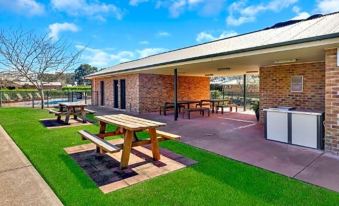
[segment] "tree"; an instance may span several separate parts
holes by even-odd
[[[41,96],[41,108],[44,109],[44,87],[43,80],[46,75],[53,72],[54,73],[60,75],[66,71],[71,69],[76,65],[83,50],[75,50],[75,47],[63,40],[54,40],[49,37],[48,34],[39,34],[32,31],[23,31],[21,28],[16,30],[0,30],[0,63],[8,69],[17,72],[35,86]]]
[[[98,68],[96,67],[92,67],[91,65],[87,64],[81,64],[74,72],[74,78],[78,85],[84,85],[89,83],[89,81],[85,79],[85,76],[93,73],[98,71]]]

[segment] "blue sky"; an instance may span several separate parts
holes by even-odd
[[[121,1],[77,0],[0,0],[0,27],[6,29],[20,26],[26,29],[32,29],[37,32],[48,33],[52,39],[64,38],[73,44],[75,49],[86,48],[81,60],[84,63],[88,63],[101,68],[153,54],[196,44],[216,39],[248,32],[264,28],[281,21],[285,21],[296,18],[306,18],[310,15],[318,13],[329,13],[339,10],[339,0],[260,0],[256,1],[242,0],[238,1],[222,0],[125,0]]]

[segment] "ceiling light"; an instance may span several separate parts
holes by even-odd
[[[297,61],[297,59],[285,59],[283,60],[278,60],[274,61],[274,63],[279,64],[289,63],[293,63]]]
[[[213,74],[206,74],[204,75],[208,77],[215,76]]]

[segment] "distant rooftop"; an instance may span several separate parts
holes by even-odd
[[[284,45],[290,45],[299,43],[339,37],[339,12],[323,15],[317,14],[303,20],[292,20],[278,23],[270,27],[257,31],[230,37],[209,42],[179,49],[170,51],[123,63],[107,68],[93,74],[89,75],[89,77],[115,73],[150,67],[182,62],[192,60],[224,55],[239,53],[243,52],[276,47]]]

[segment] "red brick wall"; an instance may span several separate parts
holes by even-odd
[[[260,98],[261,120],[263,120],[263,113],[261,109],[279,106],[288,106],[295,107],[298,109],[305,109],[325,111],[325,66],[323,62],[318,62],[316,63],[295,64],[274,66],[262,67],[260,69]],[[303,92],[298,93],[296,92],[291,92],[291,77],[295,75],[303,75]]]
[[[330,151],[334,153],[339,154],[339,68],[337,65],[337,49],[329,49],[325,51],[325,72],[326,84],[325,107],[326,107],[325,114],[325,150]]]
[[[140,111],[143,112],[158,111],[160,106],[167,102],[172,102],[174,99],[174,93],[173,76],[169,75],[140,74],[139,78],[140,84]],[[178,79],[178,100],[193,100],[210,99],[210,81],[208,77],[179,76]]]
[[[109,107],[113,107],[113,80],[117,80],[124,79],[126,80],[126,110],[128,111],[135,112],[139,112],[139,75],[137,74],[133,74],[129,75],[122,75],[110,77],[98,78],[92,80],[92,86],[93,94],[94,96],[97,92],[98,93],[98,97],[93,96],[93,103],[96,104],[101,104],[98,100],[102,97],[100,97],[100,81],[104,81],[105,99],[105,106]],[[119,87],[119,91],[120,93],[120,89]],[[120,103],[119,101],[119,105],[120,107]]]
[[[109,107],[113,107],[113,80],[118,79],[126,79],[126,110],[134,112],[148,112],[159,111],[159,107],[166,102],[171,102],[174,100],[173,93],[174,88],[173,83],[173,76],[167,75],[143,74],[135,74],[131,75],[124,75],[102,78],[97,78],[93,80],[92,85],[93,85],[92,90],[99,93],[98,98],[100,100],[100,81],[105,81],[105,106]],[[178,100],[193,100],[210,99],[210,82],[208,77],[200,77],[180,76],[178,79]],[[97,103],[96,97],[94,97],[94,103]]]

